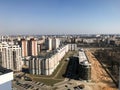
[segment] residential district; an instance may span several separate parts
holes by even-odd
[[[120,47],[120,35],[104,35],[106,34],[96,35],[81,34],[79,35],[28,35],[0,36],[0,90],[116,90],[120,88],[119,81],[119,73]]]

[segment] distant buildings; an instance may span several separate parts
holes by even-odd
[[[59,48],[60,44],[60,39],[58,38],[53,38],[52,41],[52,49],[54,50],[58,48]]]
[[[11,82],[13,79],[13,72],[10,70],[0,67],[0,90],[12,90],[12,82]]]
[[[3,68],[11,69],[15,71],[20,71],[22,67],[22,62],[21,51],[21,47],[20,49],[19,45],[11,45],[6,42],[2,42],[1,44],[0,42],[0,66],[5,67]]]
[[[52,49],[52,38],[47,38],[45,42],[46,48],[47,50],[51,51]]]
[[[59,48],[60,44],[60,39],[58,38],[47,38],[45,42],[46,48],[47,50],[52,51],[50,50],[54,50],[58,48]]]
[[[41,38],[42,39],[38,39],[37,41],[37,45],[38,55],[41,51],[42,52],[43,47],[43,43],[45,43],[45,39]]]
[[[23,39],[21,39],[21,43],[22,53],[23,58],[24,57],[28,56],[28,44],[27,40]]]
[[[32,39],[30,39],[28,48],[29,56],[37,56],[38,55],[37,44],[37,39],[36,41],[33,37]]]
[[[77,44],[69,44],[69,50],[72,51],[77,50]]]
[[[77,47],[102,47],[119,46],[120,44],[120,35],[117,36],[113,35],[45,35],[44,37],[40,36],[10,36],[12,37],[6,36],[0,36],[0,65],[8,69],[11,69],[15,71],[20,71],[22,67],[24,61],[24,66],[28,66],[31,74],[37,74],[50,75],[55,69],[59,63],[59,62],[64,56],[66,52],[74,50],[77,50]],[[84,53],[80,51],[79,54],[80,57],[79,58],[81,62],[85,57],[85,53]],[[45,53],[48,53],[43,57],[41,56]],[[32,57],[27,60],[25,60],[28,57]],[[81,64],[80,62],[80,65],[83,65],[83,63]],[[23,58],[23,62],[22,60]]]
[[[7,41],[9,41],[11,39],[7,36],[0,36],[0,42]]]

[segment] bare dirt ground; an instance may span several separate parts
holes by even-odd
[[[88,58],[91,63],[91,79],[93,83],[96,83],[94,84],[89,85],[91,86],[93,90],[117,90],[116,86],[115,85],[112,80],[106,72],[102,67],[101,65],[91,52],[88,50],[86,50],[86,54]]]

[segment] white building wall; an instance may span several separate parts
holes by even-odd
[[[15,46],[11,46],[13,52],[14,50],[16,53],[15,57],[17,58],[15,58],[16,66],[17,68],[13,70],[18,71],[20,71],[22,68],[23,63],[22,59],[21,48],[20,49],[19,45],[13,45]]]
[[[46,62],[45,64],[45,60],[44,58],[41,62],[41,74],[44,75],[45,75],[45,68]]]
[[[56,49],[59,48],[60,44],[60,39],[59,38],[55,38],[56,42]]]
[[[83,61],[87,60],[86,56],[84,52],[85,51],[79,51],[79,62],[83,62]]]
[[[0,43],[0,48],[1,54],[2,58],[1,56],[2,64],[2,65],[4,68],[11,69],[10,62],[12,62],[11,59],[13,58],[7,58],[10,57],[12,52],[9,48],[9,45],[8,44],[4,42],[5,43]],[[9,60],[8,61],[8,59],[9,59]]]
[[[50,37],[48,40],[48,44],[49,50],[52,50],[52,39]]]
[[[11,72],[1,75],[0,76],[0,86],[5,83],[9,81],[13,80],[13,72]]]
[[[35,69],[36,71],[35,72],[37,76],[39,73],[39,60],[40,59],[36,58],[35,63]]]
[[[35,74],[35,58],[33,58],[32,61],[32,74]]]
[[[39,60],[39,65],[38,63],[39,67],[39,73],[37,74],[41,74],[41,61],[43,60]]]

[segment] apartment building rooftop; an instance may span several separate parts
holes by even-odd
[[[84,50],[82,49],[80,49],[79,52],[79,63],[83,65],[91,65],[88,59]]]
[[[7,73],[12,72],[12,70],[4,68],[0,66],[0,75],[6,74]]]

